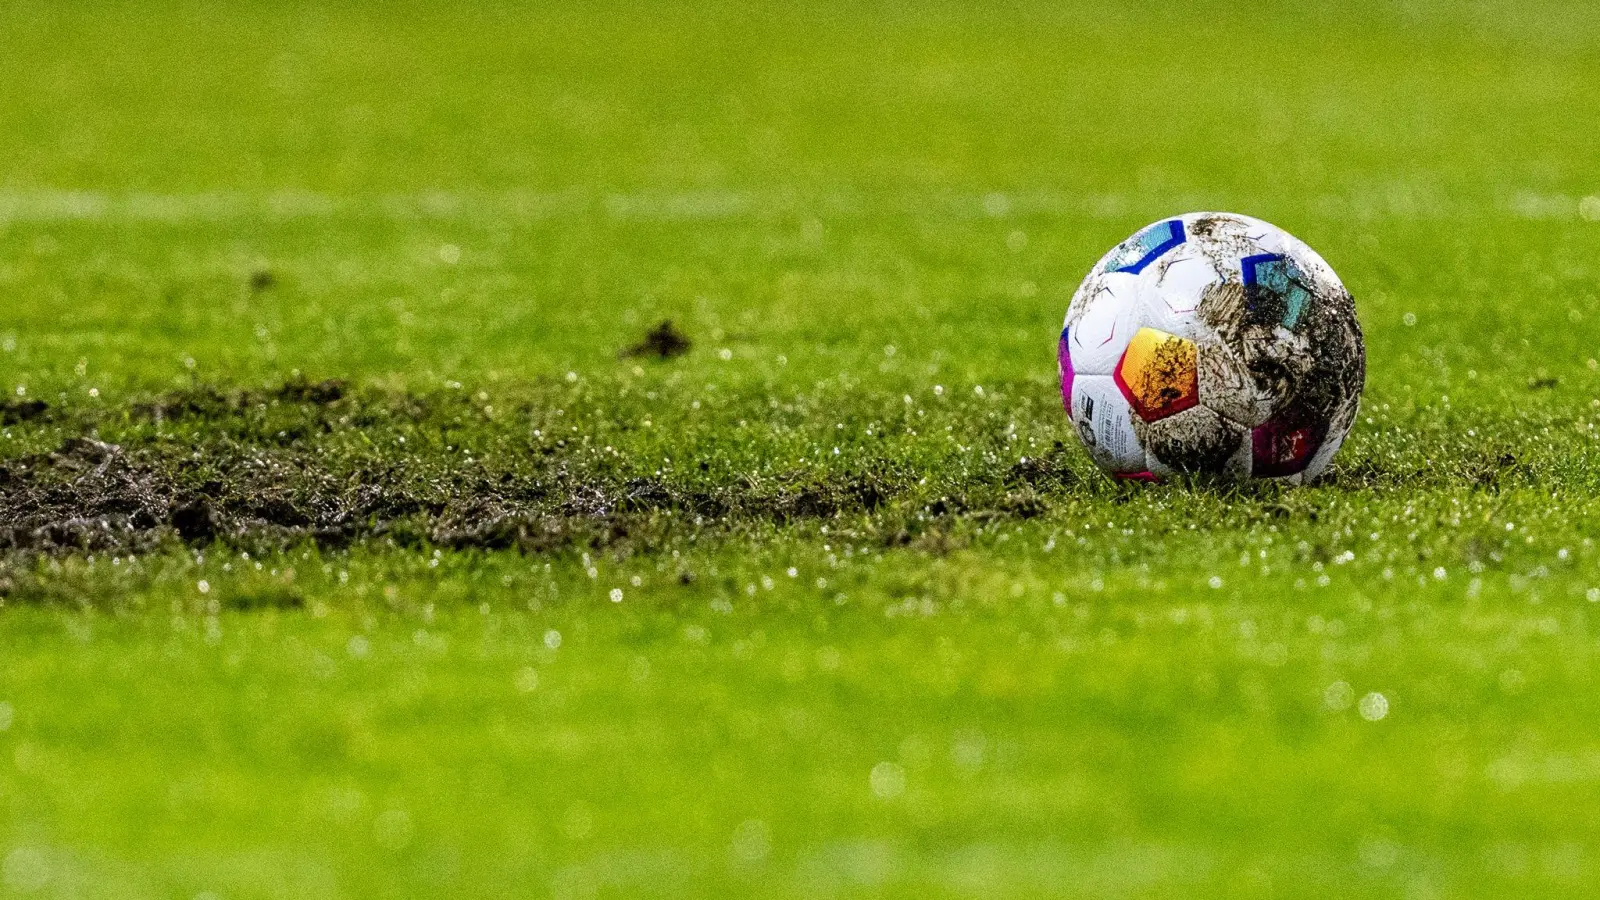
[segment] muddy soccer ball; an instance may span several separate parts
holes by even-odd
[[[1117,478],[1152,480],[1177,472],[1210,473],[1238,478],[1313,479],[1325,469],[1355,419],[1364,379],[1365,351],[1351,296],[1325,261],[1303,242],[1265,222],[1232,214],[1194,213],[1151,224],[1113,249],[1090,272],[1070,302],[1058,349],[1064,404],[1078,434],[1097,465]]]

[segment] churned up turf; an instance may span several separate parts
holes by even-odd
[[[280,551],[304,542],[331,550],[374,539],[397,548],[516,549],[530,554],[589,548],[626,556],[669,549],[673,542],[748,528],[852,517],[887,546],[932,539],[956,526],[1026,520],[1081,502],[1124,505],[1189,497],[1214,501],[1247,518],[1315,508],[1323,498],[1458,486],[1489,494],[1536,484],[1561,459],[1524,459],[1488,443],[1439,449],[1431,459],[1348,457],[1309,494],[1265,482],[1241,484],[1197,478],[1158,489],[1111,485],[1059,437],[1055,411],[1032,384],[991,386],[992,399],[880,402],[866,428],[848,437],[812,420],[828,403],[826,390],[746,410],[743,403],[688,418],[642,408],[624,413],[627,403],[598,403],[588,390],[528,384],[495,405],[460,389],[421,394],[350,389],[344,382],[301,380],[264,389],[227,391],[203,385],[112,408],[54,409],[40,400],[8,407],[29,426],[11,437],[51,449],[11,456],[0,470],[0,545],[23,562],[35,553],[144,553],[181,543]],[[921,433],[930,429],[948,445],[932,453]],[[728,459],[729,435],[736,436],[737,458]]]

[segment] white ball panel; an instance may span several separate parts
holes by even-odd
[[[1072,417],[1080,438],[1088,449],[1096,464],[1102,468],[1115,473],[1139,472],[1145,470],[1145,453],[1136,436],[1132,422],[1133,413],[1112,377],[1105,375],[1078,375],[1074,382],[1072,396]]]
[[[1342,291],[1344,286],[1332,267],[1310,246],[1290,236],[1292,247],[1289,253],[1311,277],[1330,288]]]
[[[1139,324],[1196,341],[1204,339],[1210,332],[1200,320],[1197,313],[1207,288],[1222,280],[1208,258],[1185,245],[1145,271],[1141,280]]]
[[[1070,310],[1067,322],[1069,333],[1069,349],[1075,372],[1079,375],[1110,375],[1137,327],[1137,277],[1123,273],[1110,273],[1100,278],[1098,286],[1093,294],[1082,298],[1082,311]]]
[[[1272,225],[1258,220],[1248,220],[1245,235],[1260,248],[1261,252],[1287,255],[1292,253],[1293,239],[1286,233]]]
[[[1078,286],[1075,290],[1067,308],[1067,313],[1063,324],[1069,327],[1078,310],[1084,303],[1086,297],[1098,290],[1102,275],[1096,270],[1090,273]]]

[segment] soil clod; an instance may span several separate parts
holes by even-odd
[[[35,399],[7,401],[0,404],[0,424],[7,425],[16,424],[40,417],[49,410],[48,404],[43,401]]]
[[[203,543],[212,540],[216,535],[216,526],[209,503],[202,498],[179,504],[173,511],[170,522],[180,538],[189,543]]]
[[[283,401],[321,405],[327,405],[338,401],[344,397],[347,383],[340,379],[329,379],[314,383],[302,378],[298,378],[287,382],[273,394]]]
[[[671,320],[663,320],[644,335],[639,342],[626,348],[620,354],[625,358],[651,357],[661,359],[668,359],[686,354],[692,347],[691,339],[675,327]]]

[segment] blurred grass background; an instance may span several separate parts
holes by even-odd
[[[735,352],[761,365],[781,354],[821,372],[860,364],[891,342],[925,360],[963,358],[968,377],[1037,375],[1047,333],[1079,276],[1104,248],[1144,222],[1186,208],[1223,208],[1264,216],[1320,246],[1364,302],[1380,390],[1386,372],[1420,367],[1419,344],[1464,367],[1492,365],[1469,348],[1484,347],[1523,368],[1582,363],[1591,353],[1562,322],[1587,303],[1510,304],[1506,287],[1591,299],[1593,229],[1580,226],[1579,204],[1595,193],[1596,13],[1581,4],[1278,4],[1271,12],[1219,3],[1154,12],[1134,4],[464,4],[8,4],[0,77],[0,245],[15,370],[56,392],[82,359],[106,388],[166,382],[186,359],[228,378],[263,378],[286,369],[433,380],[498,372],[512,377],[609,367],[613,352],[663,316],[700,335],[735,334]],[[252,295],[246,285],[259,269],[278,287]],[[1539,356],[1523,356],[1517,341],[1538,334]],[[1397,328],[1408,311],[1423,332]]]

